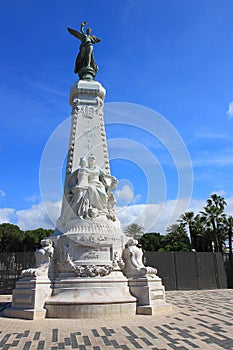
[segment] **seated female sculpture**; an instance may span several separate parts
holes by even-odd
[[[125,265],[123,269],[122,270],[126,277],[131,278],[136,278],[143,277],[147,275],[156,275],[157,271],[155,268],[148,266],[147,268],[143,263],[143,253],[142,249],[138,247],[138,241],[132,238],[126,243],[126,244],[122,254],[123,261]]]
[[[71,174],[67,184],[66,195],[69,205],[65,212],[65,216],[70,214],[73,218],[77,217],[83,219],[93,218],[97,216],[104,215],[109,219],[114,221],[116,220],[114,212],[115,201],[113,191],[118,182],[116,178],[106,173],[96,165],[96,159],[94,155],[91,155],[88,159],[88,164],[85,158],[80,158],[80,168]],[[75,179],[74,184],[70,187],[69,183],[73,183],[73,179]]]

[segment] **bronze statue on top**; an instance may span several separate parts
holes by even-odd
[[[83,22],[80,27],[80,31],[77,31],[73,29],[69,28],[67,28],[70,34],[74,35],[74,36],[80,40],[81,40],[81,44],[79,48],[79,50],[80,50],[76,59],[74,73],[78,73],[80,79],[90,80],[94,79],[95,76],[98,70],[98,67],[94,59],[93,46],[93,44],[95,44],[101,41],[100,39],[93,35],[91,35],[91,28],[87,28],[86,33],[84,31],[84,27],[87,23],[88,22]]]

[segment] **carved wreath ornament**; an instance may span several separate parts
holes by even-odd
[[[98,276],[102,277],[108,275],[115,269],[119,267],[120,267],[121,270],[124,266],[124,261],[120,258],[118,253],[116,252],[114,255],[114,259],[112,263],[113,264],[105,265],[77,265],[73,262],[71,256],[70,258],[70,254],[67,254],[66,260],[58,263],[59,266],[61,270],[69,271],[74,272],[77,277],[94,277]]]

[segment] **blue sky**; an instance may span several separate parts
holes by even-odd
[[[131,103],[143,106],[150,111],[157,111],[166,125],[171,125],[183,141],[191,160],[194,177],[189,209],[198,211],[212,192],[223,194],[228,203],[228,213],[233,212],[233,191],[232,180],[233,158],[233,31],[232,22],[233,4],[231,0],[219,1],[128,0],[98,1],[45,1],[35,2],[22,0],[2,3],[0,17],[1,54],[0,59],[0,150],[2,169],[0,177],[0,221],[18,223],[23,229],[49,225],[41,202],[39,179],[41,156],[51,135],[70,115],[69,89],[78,78],[72,73],[79,44],[66,30],[67,26],[78,29],[82,21],[87,20],[95,35],[103,40],[95,46],[95,56],[99,69],[96,79],[106,88],[106,127],[109,140],[124,139],[124,144],[120,141],[109,147],[112,171],[120,180],[118,195],[119,217],[125,225],[143,216],[140,222],[148,229],[164,231],[169,222],[163,219],[147,228],[146,221],[162,212],[163,216],[175,218],[172,212],[176,201],[186,204],[180,206],[181,214],[188,201],[178,191],[188,184],[179,183],[179,164],[172,157],[173,145],[166,140],[159,140],[155,122],[150,124],[150,112],[142,112],[143,121],[140,127],[117,122],[117,115],[112,124],[108,114],[107,103],[121,102],[120,106],[134,113]],[[55,218],[59,213],[59,192],[49,199],[49,206]],[[148,167],[155,170],[152,175],[147,172],[145,159],[151,159],[155,162]],[[129,152],[125,157],[120,145]],[[64,138],[64,149],[69,136]],[[114,108],[118,109],[119,105],[111,104]],[[118,160],[116,152],[119,145],[119,153]],[[54,182],[61,180],[55,177]]]

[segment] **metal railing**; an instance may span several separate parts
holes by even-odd
[[[0,253],[0,294],[11,294],[15,286],[16,281],[20,278],[21,272],[24,269],[34,266],[35,262],[34,252],[18,252],[14,253]]]

